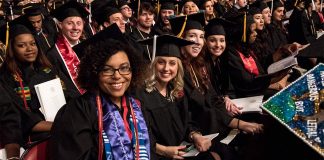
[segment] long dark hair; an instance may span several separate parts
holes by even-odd
[[[19,68],[19,65],[20,63],[15,56],[15,51],[13,47],[13,45],[15,42],[15,37],[13,37],[9,42],[8,47],[6,51],[6,55],[3,66],[2,67],[7,70],[11,73],[14,74],[21,74],[21,72]],[[40,69],[43,68],[51,68],[52,66],[48,59],[46,57],[39,48],[39,46],[36,41],[36,45],[38,49],[38,52],[36,60],[33,63],[34,68]],[[33,37],[35,40],[34,36]]]

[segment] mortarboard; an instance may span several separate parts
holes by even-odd
[[[153,45],[153,56],[152,60],[154,60],[155,56],[159,56],[176,57],[180,58],[181,53],[180,48],[180,47],[188,45],[194,44],[194,42],[182,39],[175,36],[169,35],[166,34],[166,35],[155,36],[152,38],[147,39],[139,41],[137,41],[141,44],[148,45]]]
[[[78,56],[82,58],[85,53],[82,51],[86,50],[86,48],[92,45],[97,43],[102,40],[111,38],[122,42],[126,44],[128,43],[126,39],[124,37],[122,33],[116,23],[113,24],[103,30],[99,32],[93,36],[83,41],[77,45],[73,47],[73,49]]]
[[[266,3],[261,0],[259,0],[250,5],[251,8],[254,7],[258,8],[261,12],[266,8],[268,7],[267,3]]]
[[[93,10],[95,11],[92,13],[93,18],[96,20],[99,25],[102,25],[107,19],[108,18],[112,15],[116,13],[120,13],[120,10],[114,7],[106,6],[103,7],[97,10]]]
[[[42,6],[43,7],[41,3],[30,3],[24,7],[23,10],[23,14],[24,14],[28,16],[34,16],[41,15],[42,13],[42,8],[43,10]]]
[[[279,0],[274,0],[267,2],[267,3],[271,10],[271,14],[273,14],[273,10],[275,10],[279,7],[284,7],[283,3]]]
[[[207,38],[211,35],[224,35],[225,37],[226,33],[224,28],[230,27],[234,25],[234,23],[230,21],[226,20],[223,18],[216,18],[209,20],[207,25],[206,25],[204,29],[205,29],[205,37]]]
[[[176,9],[176,5],[180,2],[179,1],[173,0],[163,0],[165,1],[161,1],[161,5],[160,10],[164,9],[169,10],[175,10]]]
[[[116,6],[119,10],[122,6],[127,5],[129,4],[127,0],[116,0]]]
[[[67,2],[58,8],[54,10],[53,10],[51,14],[60,21],[62,22],[65,18],[70,17],[80,17],[84,19],[89,15],[89,13],[82,5],[77,2],[73,0]]]
[[[226,19],[234,23],[235,24],[230,27],[226,28],[228,29],[228,37],[231,37],[231,40],[234,41],[241,41],[245,43],[246,42],[248,37],[247,36],[250,28],[249,28],[254,22],[252,15],[248,14],[244,11],[242,12],[231,12],[234,14],[232,14]]]
[[[23,34],[32,34],[33,28],[33,27],[27,20],[24,16],[21,16],[8,23],[7,24],[0,27],[0,41],[2,41],[7,47],[10,40],[18,35]]]
[[[313,41],[315,42],[310,43],[310,45],[303,49],[299,51],[298,55],[297,56],[297,57],[301,57],[316,58],[324,58],[324,53],[323,55],[324,47],[324,36],[319,37],[317,40]]]
[[[173,33],[179,37],[182,35],[183,31],[191,29],[196,29],[203,30],[203,26],[205,26],[205,16],[204,12],[200,12],[193,14],[189,15],[174,17],[170,17],[169,19]]]

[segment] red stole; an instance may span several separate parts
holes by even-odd
[[[245,57],[241,52],[237,51],[239,54],[242,61],[243,61],[244,67],[248,72],[256,76],[259,75],[259,71],[255,61],[253,57],[254,56],[249,55],[248,57]]]
[[[78,84],[76,80],[78,75],[78,68],[80,61],[76,54],[73,50],[69,43],[65,38],[65,37],[61,35],[58,38],[55,45],[65,65],[72,80],[75,85],[81,94],[85,94],[85,90],[81,88]]]

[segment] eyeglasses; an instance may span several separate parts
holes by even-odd
[[[106,67],[101,70],[101,72],[102,72],[104,76],[110,76],[114,75],[116,71],[118,71],[120,75],[127,75],[131,73],[131,67],[129,66],[121,66],[121,67],[116,69],[111,67]]]

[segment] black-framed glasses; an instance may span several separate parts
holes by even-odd
[[[131,73],[131,67],[127,65],[128,66],[121,66],[121,67],[116,69],[111,67],[105,67],[100,71],[102,72],[104,76],[110,76],[114,75],[116,71],[118,71],[120,75],[127,75]]]

